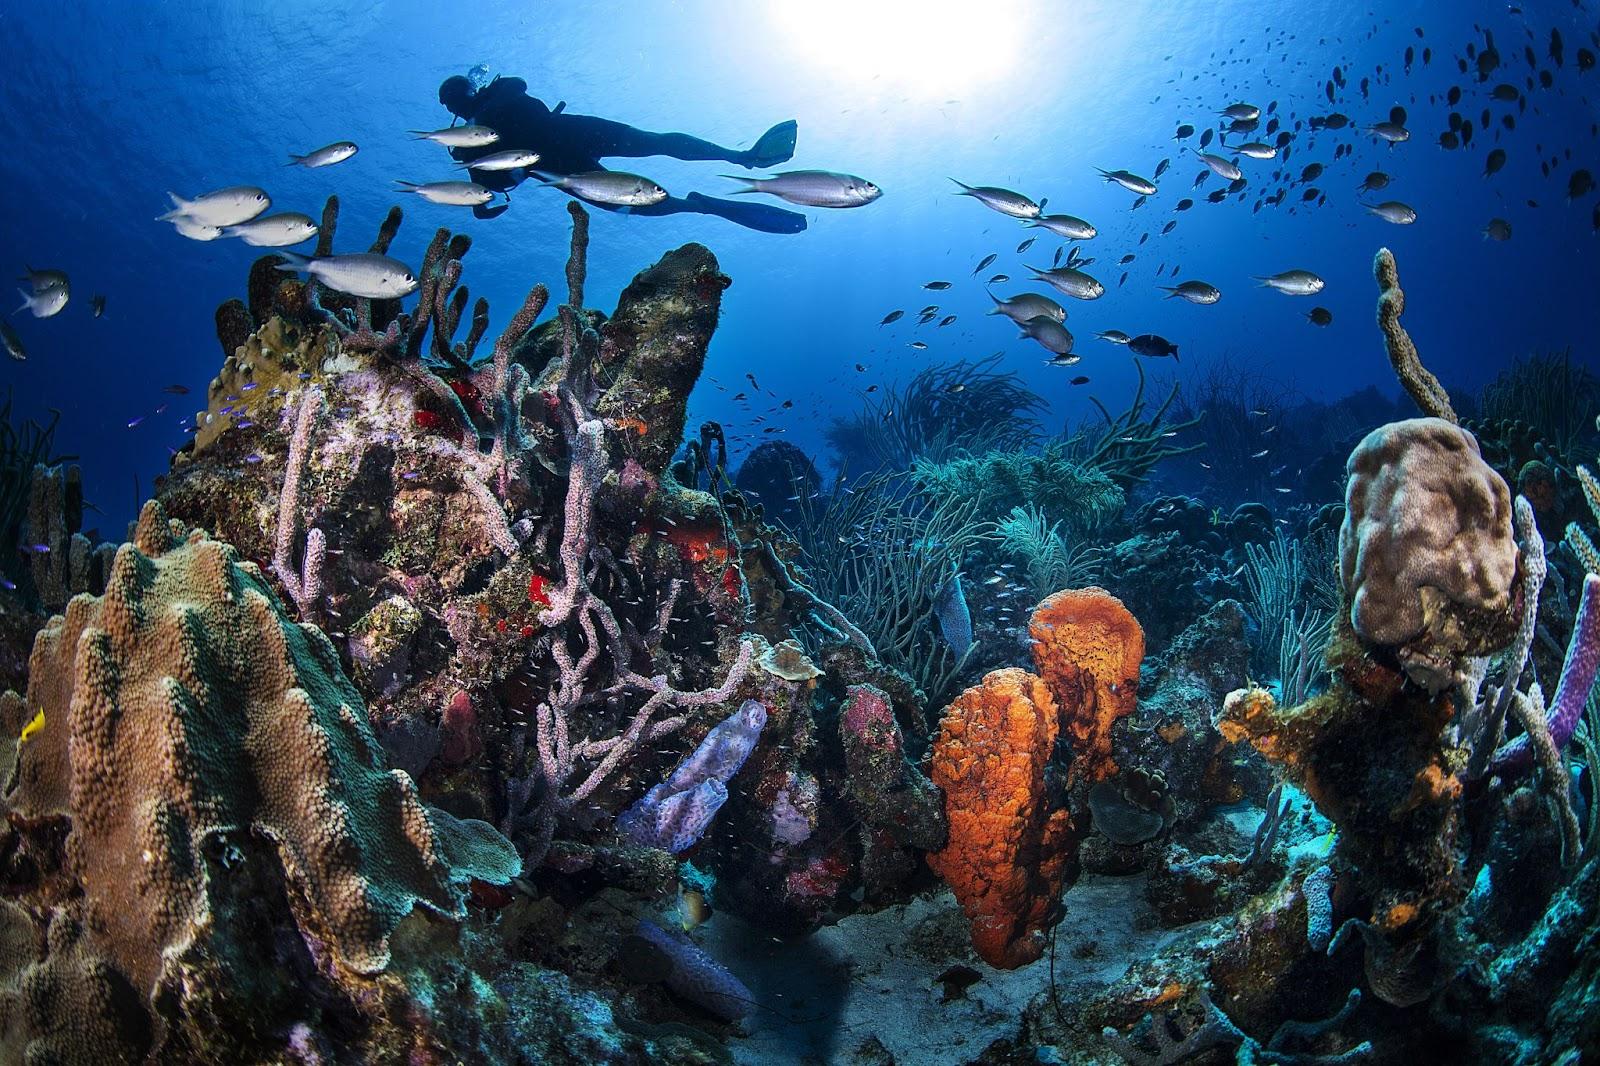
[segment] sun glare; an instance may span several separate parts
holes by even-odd
[[[1003,79],[1016,67],[1027,26],[1025,0],[810,0],[804,3],[778,0],[770,8],[778,33],[800,59],[840,82],[906,92],[928,99],[958,98],[966,91]]]

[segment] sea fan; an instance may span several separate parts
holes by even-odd
[[[1096,580],[1100,562],[1097,550],[1084,545],[1069,546],[1059,530],[1063,522],[1049,523],[1044,513],[1031,503],[1023,507],[1016,507],[998,523],[997,533],[1000,549],[1015,559],[1023,566],[1031,594],[1040,599],[1060,589],[1082,587]]]

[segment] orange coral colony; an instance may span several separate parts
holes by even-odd
[[[1063,729],[1073,742],[1068,782],[1099,780],[1117,770],[1111,755],[1110,730],[1116,719],[1133,711],[1144,644],[1141,628],[1121,602],[1100,588],[1059,592],[1042,602],[1030,622],[1034,662],[1042,677],[1015,668],[994,671],[956,698],[944,712],[930,770],[931,779],[943,789],[950,834],[945,848],[928,856],[929,866],[950,884],[970,921],[973,946],[982,959],[998,968],[1015,968],[1041,957],[1048,921],[1074,862],[1084,826],[1075,825],[1064,790],[1048,787],[1045,771]]]

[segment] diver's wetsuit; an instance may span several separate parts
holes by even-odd
[[[474,92],[466,77],[454,76],[440,86],[439,99],[458,118],[495,129],[500,140],[485,148],[451,149],[451,155],[461,163],[503,150],[527,149],[539,152],[538,172],[564,176],[603,169],[602,158],[660,155],[687,161],[720,160],[748,167],[770,166],[792,157],[795,139],[795,122],[782,123],[765,133],[754,148],[742,152],[684,134],[644,131],[613,120],[564,113],[562,104],[553,110],[528,94],[525,80],[505,76]],[[686,197],[671,196],[654,205],[624,208],[600,203],[593,206],[643,215],[664,215],[687,212],[716,215],[752,229],[777,233],[797,233],[806,227],[805,215],[766,204],[713,198],[692,192]],[[470,171],[472,180],[491,190],[506,193],[524,179],[520,172]],[[475,207],[477,217],[493,217],[505,211],[508,204]]]

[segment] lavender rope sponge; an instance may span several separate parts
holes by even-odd
[[[627,841],[639,846],[659,848],[678,855],[699,841],[727,797],[726,782],[739,770],[754,748],[768,719],[764,704],[753,699],[745,701],[733,714],[713,728],[695,750],[663,781],[652,788],[618,817],[615,828]]]

